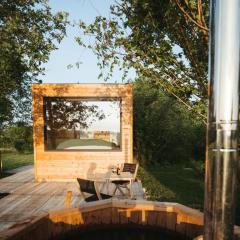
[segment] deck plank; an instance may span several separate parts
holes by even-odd
[[[83,201],[80,196],[79,189],[77,181],[73,182],[43,182],[39,183],[34,181],[34,173],[33,168],[31,168],[2,179],[0,179],[0,192],[8,193],[10,194],[0,200],[0,231],[4,229],[8,228],[15,224],[23,221],[33,216],[38,216],[43,213],[49,212],[51,210],[57,210],[65,208],[65,199],[67,191],[72,191],[71,207],[79,207]],[[140,182],[135,182],[133,185],[133,191],[135,199],[143,199],[144,194],[142,186]],[[108,190],[106,185],[107,184],[103,185],[102,191],[111,193],[114,189],[114,184],[111,184]]]

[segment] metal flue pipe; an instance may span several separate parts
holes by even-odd
[[[205,240],[233,240],[233,235],[236,188],[236,179],[238,160],[237,144],[238,140],[239,91],[239,70],[240,64],[239,60],[240,54],[240,0],[211,0],[210,23],[210,43],[209,66],[209,102],[208,125],[207,144],[206,165],[205,188],[204,225],[204,236]]]

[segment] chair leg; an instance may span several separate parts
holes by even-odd
[[[122,190],[120,186],[117,187],[121,194],[124,196],[125,194]]]
[[[113,192],[113,195],[114,197],[118,188],[116,185],[115,188]]]
[[[121,186],[119,186],[119,190],[121,187],[127,189],[129,197],[132,199],[133,197],[133,193],[132,182],[129,183]],[[125,195],[127,194],[122,194]]]
[[[131,179],[130,184],[129,190],[130,196],[130,197],[132,200],[134,196],[133,195],[133,182]]]
[[[131,196],[131,190],[128,186],[127,184],[123,186],[120,186],[121,189],[121,187],[126,189],[128,191],[128,195]],[[126,195],[125,193],[124,195]]]

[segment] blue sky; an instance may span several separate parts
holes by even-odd
[[[105,117],[101,120],[96,120],[96,118],[89,117],[88,121],[92,122],[87,130],[92,131],[106,131],[119,132],[120,134],[120,102],[115,102],[109,101],[105,100],[107,101],[89,101],[83,102],[85,105],[90,106],[94,105],[97,106],[97,110],[101,113],[101,112],[104,113]]]
[[[79,29],[75,27],[68,26],[67,31],[67,37],[58,45],[59,49],[51,53],[49,61],[44,65],[46,69],[45,76],[42,76],[43,83],[89,83],[104,82],[97,79],[99,71],[97,65],[97,60],[91,50],[81,48],[75,41],[74,37],[79,35]],[[91,23],[97,15],[101,15],[109,17],[110,11],[110,5],[115,1],[109,0],[49,0],[50,5],[53,13],[60,11],[65,11],[69,13],[69,21],[79,21],[80,19],[88,23]],[[69,64],[74,64],[79,61],[83,63],[79,65],[79,69],[75,67],[70,69],[66,69]],[[114,78],[110,82],[121,82],[120,78],[120,74],[114,74]]]

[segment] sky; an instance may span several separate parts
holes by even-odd
[[[92,123],[89,127],[88,130],[91,131],[103,131],[120,132],[120,109],[119,102],[107,101],[95,101],[87,102],[83,103],[86,104],[88,106],[93,106],[93,105],[97,106],[97,110],[101,113],[102,113],[106,116],[101,120],[93,120],[96,118],[91,118]]]
[[[80,34],[78,27],[67,26],[67,35],[58,46],[59,49],[52,52],[49,61],[44,65],[46,69],[45,75],[41,77],[44,83],[100,83],[104,80],[99,80],[98,76],[100,72],[97,63],[97,57],[88,49],[84,49],[77,44],[74,38]],[[110,5],[115,2],[112,0],[48,0],[53,13],[60,11],[65,11],[69,13],[69,20],[71,23],[80,21],[80,19],[87,23],[92,23],[97,15],[101,15],[108,18],[110,14]],[[119,108],[115,112],[108,103],[101,103],[100,108],[104,110],[104,112],[107,117],[101,121],[94,122],[91,126],[90,130],[94,129],[101,130],[120,131]],[[120,75],[117,71],[109,82],[121,82]],[[68,69],[67,66],[71,64],[73,65],[77,62],[81,62],[79,68],[75,67]]]
[[[45,75],[41,77],[44,83],[100,83],[104,80],[99,80],[98,76],[100,72],[97,66],[97,59],[92,52],[88,49],[84,49],[77,44],[74,39],[77,35],[78,37],[80,32],[77,27],[67,26],[67,35],[62,42],[58,45],[59,49],[51,53],[49,61],[44,65],[46,69]],[[101,15],[109,18],[110,12],[110,5],[115,2],[112,0],[49,0],[50,7],[52,8],[52,12],[55,13],[58,11],[65,11],[69,13],[69,20],[73,22],[74,21],[79,21],[80,19],[87,23],[92,23],[97,15]],[[121,74],[115,73],[113,78],[109,82],[121,82],[120,75]],[[80,68],[74,67],[70,69],[66,67],[70,64],[74,64],[77,62],[82,62],[79,67]]]

